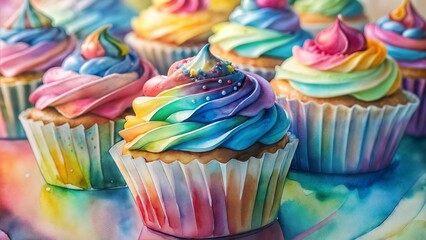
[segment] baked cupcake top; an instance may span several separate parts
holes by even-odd
[[[389,13],[389,15],[381,18],[375,23],[370,24],[365,27],[366,35],[385,43],[389,55],[395,59],[403,67],[413,69],[426,69],[426,25],[425,20],[415,9],[410,0],[404,0],[399,7]]]
[[[233,11],[229,18],[230,22],[223,23],[216,25],[213,29],[214,34],[209,40],[210,43],[218,46],[225,51],[233,51],[241,56],[250,58],[269,57],[284,59],[292,56],[292,47],[297,45],[301,46],[306,39],[311,38],[310,34],[301,29],[298,17],[289,7],[287,0],[270,1],[264,0],[243,0],[240,6]]]
[[[294,4],[294,8],[298,13],[303,14],[308,14],[328,17],[333,19],[340,15],[345,18],[352,18],[364,15],[364,9],[361,3],[357,0],[320,0],[322,1],[314,0],[297,0]]]
[[[55,25],[63,26],[68,32],[73,33],[80,39],[84,39],[91,33],[100,27],[108,24],[112,24],[111,33],[115,36],[124,36],[127,32],[131,31],[131,25],[130,27],[131,18],[137,15],[136,11],[125,5],[122,0],[52,0],[45,0],[42,5],[42,9],[46,11],[53,18]]]
[[[394,60],[386,57],[386,49],[384,45],[378,41],[365,38],[362,32],[350,27],[342,22],[337,18],[335,22],[330,28],[324,30],[318,34],[314,40],[307,40],[302,47],[294,47],[293,52],[294,56],[276,68],[276,75],[275,79],[283,80],[287,80],[292,87],[301,93],[308,96],[318,98],[329,98],[349,95],[361,101],[369,102],[377,100],[394,93],[400,88],[401,76],[398,66]]]
[[[37,109],[44,109],[48,107],[53,107],[61,114],[67,118],[72,119],[81,116],[86,113],[92,113],[105,118],[114,119],[120,116],[130,107],[133,100],[142,93],[142,88],[146,81],[157,74],[151,64],[141,59],[123,43],[110,35],[107,31],[109,27],[101,27],[101,28],[89,35],[78,50],[67,58],[66,58],[61,67],[51,68],[43,77],[43,85],[36,89],[30,97],[30,102],[34,103]]]
[[[220,60],[211,54],[208,44],[193,58],[183,60],[172,65],[167,76],[157,76],[146,83],[143,91],[145,96],[136,98],[133,103],[133,109],[136,115],[127,117],[125,127],[120,133],[126,142],[125,149],[130,150],[141,150],[151,152],[161,152],[169,150],[176,150],[194,152],[204,152],[219,148],[223,148],[235,150],[244,150],[256,143],[262,143],[267,145],[276,143],[284,137],[289,127],[289,120],[283,108],[276,103],[274,94],[268,82],[259,76],[245,72],[236,70],[230,62]]]
[[[67,56],[75,49],[75,39],[67,34],[63,28],[59,27],[53,27],[50,18],[45,15],[33,6],[29,0],[26,0],[22,6],[0,29],[0,74],[7,77],[13,77],[24,73],[39,72],[43,72],[51,67],[60,65],[66,56]]]
[[[132,21],[132,26],[135,34],[141,38],[148,40],[157,41],[169,44],[178,45],[206,43],[208,38],[211,34],[211,30],[212,26],[227,19],[228,15],[237,4],[237,0],[224,1],[214,0],[153,0],[152,6],[147,9],[142,11],[139,16]]]

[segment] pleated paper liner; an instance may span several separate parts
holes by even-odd
[[[125,187],[126,184],[108,151],[117,142],[121,140],[117,133],[123,128],[124,120],[102,124],[96,124],[86,130],[82,124],[72,129],[68,123],[57,127],[53,123],[45,124],[41,121],[34,121],[28,118],[29,110],[22,113],[19,117],[22,123],[44,179],[49,184],[65,188],[90,190],[93,189],[108,189],[112,188]]]
[[[419,97],[420,101],[419,107],[414,114],[407,126],[406,133],[413,136],[422,137],[426,137],[426,79],[415,79],[403,78],[402,86],[405,90],[409,91]]]
[[[153,64],[160,74],[165,75],[167,74],[169,69],[172,64],[180,60],[195,56],[202,48],[205,44],[197,45],[192,47],[186,46],[181,47],[168,45],[145,40],[137,37],[135,33],[131,32],[125,36],[125,42],[136,51],[141,58],[149,61]]]
[[[291,167],[298,170],[326,173],[342,174],[371,172],[381,170],[393,164],[395,153],[409,121],[419,103],[418,98],[409,92],[404,91],[409,100],[408,104],[403,105],[379,107],[373,106],[364,108],[357,105],[350,108],[342,105],[320,104],[313,102],[304,103],[298,100],[289,100],[280,97],[278,101],[290,115],[291,121],[290,131],[298,137],[300,142]]]
[[[235,65],[238,69],[256,74],[262,77],[268,81],[270,81],[274,78],[275,74],[275,70],[266,68],[256,67],[245,65],[235,64]]]
[[[38,87],[42,80],[35,80],[30,82],[22,81],[17,81],[13,83],[0,84],[1,89],[0,90],[0,139],[24,139],[26,136],[23,128],[19,120],[19,114],[32,106],[28,100],[30,94]]]
[[[122,149],[124,141],[115,145],[110,151],[129,187],[139,209],[145,225],[150,228],[176,237],[202,238],[217,237],[234,235],[257,229],[267,225],[276,219],[285,181],[298,141],[295,136],[288,134],[290,142],[283,148],[274,153],[266,153],[260,158],[251,157],[248,161],[240,161],[233,159],[226,164],[213,160],[206,164],[195,160],[187,164],[183,164],[178,161],[171,163],[165,163],[161,160],[147,162],[142,158],[133,159],[131,155],[122,155]]]

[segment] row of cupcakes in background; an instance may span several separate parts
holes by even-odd
[[[104,27],[93,32],[77,47],[73,40],[61,27],[51,27],[49,19],[27,2],[22,11],[9,21],[6,29],[2,31],[2,50],[6,49],[8,64],[0,66],[2,70],[26,66],[20,57],[26,52],[39,55],[35,48],[47,38],[46,45],[59,49],[62,44],[77,49],[72,53],[66,51],[68,56],[57,55],[60,63],[45,62],[46,68],[30,68],[38,65],[32,62],[22,72],[44,72],[33,78],[36,88],[43,74],[43,85],[33,92],[29,99],[36,107],[21,113],[20,117],[46,182],[58,186],[81,189],[100,189],[129,186],[145,224],[149,227],[175,236],[192,237],[207,237],[233,235],[266,226],[276,218],[288,169],[293,158],[292,168],[315,172],[338,173],[356,173],[380,170],[394,163],[394,154],[408,121],[418,104],[418,99],[412,94],[400,90],[401,71],[394,60],[386,56],[386,46],[377,41],[365,38],[362,33],[338,20],[329,28],[318,34],[314,40],[302,39],[296,48],[281,48],[279,52],[290,51],[284,63],[278,67],[271,87],[265,79],[242,69],[240,59],[249,58],[232,51],[237,68],[221,54],[226,52],[217,41],[206,47],[201,41],[196,43],[203,48],[168,65],[165,76],[158,76],[151,64],[144,60],[154,52],[141,51],[141,45],[162,51],[164,42],[133,33],[125,39],[136,51],[129,49],[124,43],[110,35]],[[255,16],[277,16],[271,19],[298,19],[284,1],[276,6],[276,1],[243,1],[231,16],[231,22],[218,25],[213,39],[226,29],[247,28],[266,36],[276,35],[287,40],[294,36],[309,35],[297,25],[281,25],[287,32],[281,33],[274,22],[266,23],[269,28],[262,32],[262,28],[244,24],[249,13],[253,13],[252,24],[266,24],[256,20]],[[424,22],[407,1],[400,7],[408,10],[394,19],[391,14],[388,21],[399,22],[407,28],[417,28],[424,33]],[[11,73],[8,81],[14,89],[4,96],[17,96],[28,104],[21,110],[14,108],[17,113],[29,107],[26,94],[33,90]],[[153,18],[150,14],[171,15],[155,2],[152,7],[134,21]],[[152,60],[154,66],[159,67],[158,60],[170,61],[174,52],[187,46],[168,44],[170,51]],[[184,17],[199,13],[195,8],[210,16],[220,13],[204,5],[196,5]],[[244,29],[230,32],[231,36],[245,33]],[[12,54],[23,50],[19,57]],[[207,41],[209,34],[200,36]],[[273,89],[279,97],[277,102]],[[18,103],[18,99],[7,104]]]

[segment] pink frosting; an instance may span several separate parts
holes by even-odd
[[[363,33],[342,23],[338,18],[336,22],[329,28],[322,31],[316,36],[315,41],[311,40],[306,40],[302,48],[297,46],[293,48],[293,54],[301,64],[321,70],[327,70],[336,67],[346,60],[349,55],[353,53],[366,50],[367,46],[367,42]]]
[[[256,4],[261,8],[269,8],[282,9],[288,6],[288,0],[256,0]]]
[[[48,107],[54,107],[64,116],[71,119],[82,115],[89,112],[112,120],[120,116],[127,109],[132,106],[132,101],[137,97],[142,95],[142,90],[146,81],[157,75],[153,66],[148,62],[141,60],[141,65],[144,69],[144,73],[140,78],[136,72],[121,74],[112,74],[105,77],[101,77],[93,75],[81,75],[72,71],[67,71],[59,67],[53,68],[46,72],[43,78],[44,85],[38,88],[30,97],[30,102],[35,104],[36,108],[40,109],[44,109]]]
[[[426,50],[426,39],[421,39],[407,38],[394,32],[381,29],[378,25],[374,24],[368,24],[365,29],[365,34],[374,39],[377,39],[387,44],[395,46],[402,48],[409,49],[418,50],[423,51],[421,50]]]
[[[192,13],[200,11],[207,9],[209,0],[167,0],[163,2],[165,3],[160,3],[158,7],[162,11],[172,13]]]
[[[74,50],[76,43],[75,37],[71,37],[66,40],[58,43],[52,42],[42,42],[31,46],[25,43],[21,42],[9,45],[0,40],[0,73],[7,77],[12,77],[27,72],[37,72],[44,71],[51,67],[61,65],[63,59],[67,56]]]

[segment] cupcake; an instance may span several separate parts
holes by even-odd
[[[335,18],[340,15],[343,21],[349,25],[359,30],[363,30],[364,26],[368,23],[368,20],[364,13],[364,9],[361,3],[357,0],[320,0],[322,1],[314,0],[297,0],[293,7],[299,15],[302,27],[314,35],[318,34],[321,31],[333,25]]]
[[[32,6],[31,2],[27,0],[23,5],[0,29],[0,134],[0,138],[13,139],[25,138],[25,134],[19,121],[18,117],[20,112],[31,106],[28,101],[28,97],[33,90],[40,84],[42,75],[48,68],[60,65],[65,57],[71,53],[75,47],[75,39],[67,34],[63,28],[59,27],[53,27],[49,18],[37,9]]]
[[[129,33],[126,37],[126,42],[140,54],[150,60],[158,70],[160,74],[166,74],[169,67],[175,62],[196,55],[207,42],[208,37],[211,35],[211,30],[212,26],[220,22],[226,21],[227,17],[234,7],[238,4],[236,0],[228,1],[210,0],[153,0],[152,6],[147,9],[142,11],[139,16],[132,21],[133,32]]]
[[[123,39],[126,34],[131,31],[130,23],[132,18],[137,15],[137,12],[130,7],[123,3],[123,0],[63,0],[59,1],[55,0],[44,0],[40,7],[53,17],[54,24],[64,26],[68,32],[73,33],[82,41],[92,32],[105,25],[111,24],[111,34],[120,39]]]
[[[29,98],[30,102],[35,104],[35,108],[23,112],[20,117],[42,174],[46,182],[52,185],[63,187],[79,189],[104,189],[126,186],[124,181],[108,152],[111,146],[120,140],[118,133],[123,127],[124,121],[124,115],[131,113],[130,107],[134,98],[142,93],[142,87],[146,81],[156,75],[152,65],[141,59],[125,45],[107,32],[108,27],[102,27],[87,37],[81,48],[65,59],[61,67],[56,67],[49,70],[43,76],[43,85],[35,90]]]
[[[280,102],[289,113],[292,123],[290,130],[300,138],[300,144],[295,156],[292,167],[299,170],[326,173],[336,173],[341,174],[371,172],[386,168],[394,162],[394,155],[408,122],[418,105],[418,98],[412,94],[401,90],[401,73],[396,62],[392,58],[386,57],[386,48],[381,42],[365,38],[362,32],[348,26],[337,19],[333,26],[319,33],[314,40],[307,40],[302,47],[294,47],[293,52],[294,56],[278,67],[276,77],[271,82]]]
[[[289,8],[287,0],[270,1],[254,0],[244,0],[241,4],[230,16],[230,22],[222,23],[213,28],[214,35],[208,40],[211,44],[211,51],[216,55],[222,58],[233,62],[238,68],[258,74],[268,80],[271,80],[275,74],[275,66],[280,64],[286,59],[292,56],[292,46],[301,46],[306,39],[312,36],[300,28],[298,16]]]
[[[407,129],[408,134],[416,136],[426,136],[426,26],[425,19],[418,13],[409,0],[404,0],[402,4],[396,9],[392,11],[388,16],[383,17],[375,23],[370,24],[366,26],[366,35],[371,38],[381,41],[386,45],[389,56],[393,57],[398,63],[402,73],[403,79],[402,85],[404,89],[413,93],[420,98],[420,106],[409,123]]]
[[[195,58],[183,60],[172,65],[167,76],[158,76],[148,81],[143,90],[145,97],[136,98],[132,104],[136,116],[127,116],[125,127],[120,133],[124,140],[113,147],[110,152],[120,169],[135,199],[145,225],[150,228],[176,237],[200,238],[228,236],[257,229],[267,225],[276,219],[278,209],[288,169],[298,141],[295,137],[287,132],[289,120],[285,111],[276,103],[274,93],[266,80],[254,74],[237,70],[229,62],[220,60],[211,54],[207,44]]]

